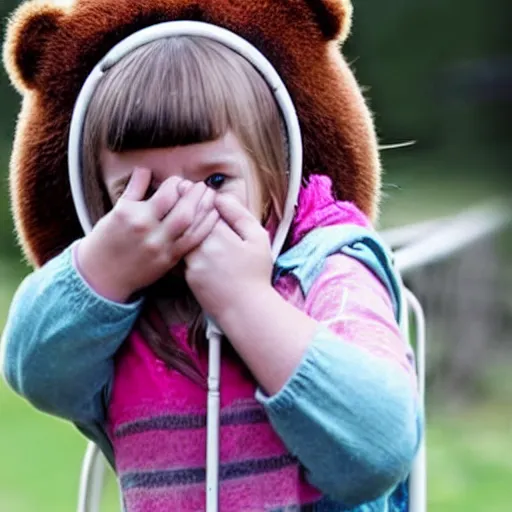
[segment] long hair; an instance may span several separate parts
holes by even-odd
[[[84,128],[83,163],[85,198],[94,224],[111,209],[112,205],[101,177],[100,153],[104,149],[114,152],[172,147],[217,140],[230,131],[235,134],[252,161],[262,190],[262,204],[269,204],[274,214],[280,219],[284,205],[287,186],[287,166],[286,145],[280,113],[269,87],[254,67],[245,59],[223,45],[205,38],[181,36],[161,40],[148,44],[134,51],[109,70],[99,85],[89,107]],[[199,382],[203,382],[204,378],[183,350],[179,348],[169,332],[169,310],[173,310],[174,318],[180,318],[180,312],[192,313],[194,320],[189,322],[189,342],[199,349],[204,338],[204,321],[199,307],[182,279],[169,280],[165,279],[165,288],[162,281],[145,290],[146,302],[137,326],[156,356],[165,362],[168,366]]]

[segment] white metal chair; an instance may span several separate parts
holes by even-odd
[[[408,321],[404,328],[412,341],[415,350],[418,382],[418,388],[421,405],[423,412],[425,408],[426,355],[426,329],[424,313],[420,303],[410,290],[405,288],[404,291],[407,307],[407,320],[411,319],[413,323],[413,329],[411,329]],[[424,432],[419,449],[414,462],[409,482],[409,512],[426,512],[427,508],[427,472],[426,449],[426,432]]]
[[[101,500],[105,476],[106,461],[96,445],[91,442],[88,446],[83,462],[80,481],[78,507],[76,512],[100,512]],[[407,336],[412,337],[412,343],[415,351],[418,377],[418,386],[421,403],[424,409],[425,397],[425,320],[421,305],[415,296],[408,289],[404,288],[404,296],[407,307],[407,313],[403,328]],[[426,512],[427,508],[426,485],[426,452],[424,435],[409,479],[409,512]]]

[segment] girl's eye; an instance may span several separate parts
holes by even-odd
[[[225,182],[226,180],[226,176],[220,173],[215,173],[210,176],[205,180],[205,184],[209,187],[215,190],[216,190],[220,189]]]

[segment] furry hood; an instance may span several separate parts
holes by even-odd
[[[92,69],[115,44],[140,29],[163,21],[182,20],[201,21],[224,27],[250,42],[268,58],[283,79],[296,107],[301,126],[304,149],[304,176],[323,174],[330,177],[337,198],[355,203],[369,218],[375,218],[378,206],[380,183],[380,169],[376,136],[371,117],[360,90],[339,49],[350,29],[351,7],[349,0],[264,0],[253,2],[238,0],[32,0],[22,4],[11,17],[4,47],[4,62],[12,82],[24,99],[16,131],[10,170],[12,209],[20,243],[28,260],[37,267],[56,255],[82,234],[71,196],[67,164],[67,145],[72,111],[81,88]]]

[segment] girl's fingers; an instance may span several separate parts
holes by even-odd
[[[194,183],[188,180],[182,180],[178,185],[178,191],[180,195],[180,196],[184,196],[194,185]]]
[[[209,189],[204,183],[200,182],[193,185],[177,202],[165,217],[162,222],[162,228],[166,233],[168,238],[176,240],[194,223],[198,214],[201,210],[198,211],[200,203],[203,215],[204,209],[210,201],[213,206],[213,199],[209,199],[209,193],[202,204],[203,197]]]
[[[215,198],[216,194],[214,190],[208,187],[206,191],[203,195],[196,208],[196,212],[192,223],[185,231],[181,236],[185,236],[189,233],[195,232],[196,228],[201,225],[206,218],[214,211],[217,218],[219,217],[218,213],[214,207]],[[170,225],[171,229],[175,226]],[[172,236],[172,233],[169,234]]]
[[[152,175],[151,170],[144,168],[135,168],[131,176],[125,189],[119,198],[134,201],[142,201],[144,198],[151,182]]]
[[[180,198],[180,188],[183,183],[183,179],[173,176],[163,182],[155,193],[149,198],[147,202],[153,209],[155,216],[160,220],[164,219],[169,212],[174,208]]]
[[[259,228],[259,224],[249,210],[242,205],[238,200],[231,196],[226,194],[227,195],[218,195],[215,200],[215,206],[222,218],[229,226],[242,240],[246,240],[250,238],[254,230],[256,224]]]
[[[178,261],[198,247],[211,233],[218,223],[220,218],[218,213],[215,209],[211,209],[204,217],[201,222],[197,223],[183,234],[173,245],[173,255]]]
[[[207,187],[197,206],[196,213],[197,215],[195,221],[197,222],[205,216],[200,214],[204,213],[205,214],[214,208],[216,193],[212,188]]]

